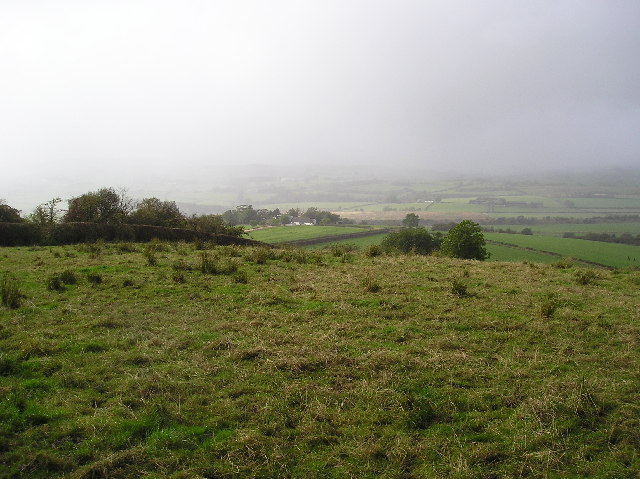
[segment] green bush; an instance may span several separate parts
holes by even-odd
[[[485,240],[480,225],[470,220],[464,220],[449,230],[442,242],[441,249],[442,253],[448,256],[456,258],[482,260],[486,259],[490,256],[485,247]]]
[[[388,234],[382,241],[381,247],[384,251],[391,252],[398,252],[406,254],[413,253],[415,254],[428,255],[437,249],[440,243],[440,234],[433,235],[424,228],[409,228],[393,233]]]
[[[261,242],[226,234],[216,234],[186,229],[144,225],[92,223],[77,223],[69,222],[60,224],[42,225],[27,223],[0,223],[0,246],[18,246],[38,244],[45,245],[57,245],[87,243],[92,243],[101,240],[108,242],[148,242],[155,238],[162,241],[180,241],[193,242],[197,240],[222,245],[239,245],[258,246]]]
[[[41,243],[42,239],[42,229],[37,225],[29,223],[6,223],[0,222],[0,246],[27,246]]]

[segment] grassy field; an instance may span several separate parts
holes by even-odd
[[[369,236],[358,238],[354,238],[342,240],[324,242],[324,243],[305,246],[304,248],[308,250],[319,250],[334,245],[352,245],[359,249],[364,249],[372,245],[379,245],[382,241],[386,235],[386,233],[381,233],[383,234]]]
[[[613,233],[617,235],[624,233],[630,233],[635,235],[640,234],[640,222],[627,222],[625,223],[616,223],[572,224],[545,224],[528,226],[520,225],[495,225],[494,228],[499,229],[505,229],[509,228],[518,232],[527,227],[531,228],[534,234],[538,235],[557,236],[561,236],[566,232],[571,232],[579,235],[589,233]]]
[[[511,247],[499,244],[489,243],[487,246],[487,250],[491,255],[489,259],[491,261],[508,262],[519,262],[528,261],[534,263],[538,263],[549,264],[557,262],[559,260],[558,256],[536,251],[532,251],[519,248]]]
[[[281,227],[272,227],[251,231],[248,236],[249,238],[272,244],[279,244],[288,242],[341,235],[353,233],[358,233],[374,229],[374,227],[368,226],[286,226]]]
[[[485,239],[514,245],[524,248],[530,248],[535,250],[551,252],[564,256],[575,258],[617,268],[628,267],[640,267],[640,247],[627,245],[547,236],[495,233],[485,233]]]
[[[185,478],[189,477],[312,478],[461,478],[558,477],[636,478],[640,473],[640,328],[637,291],[640,284],[640,271],[599,271],[528,264],[462,261],[434,257],[335,255],[304,251],[222,247],[200,252],[190,245],[98,245],[45,248],[1,248],[0,275],[6,298],[17,280],[20,308],[0,308],[0,478]]]

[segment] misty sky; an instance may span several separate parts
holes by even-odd
[[[176,1],[160,0],[0,0],[0,196],[9,200],[24,196],[24,188],[35,189],[46,202],[60,186],[134,186],[148,180],[202,179],[225,176],[219,168],[244,164],[412,165],[426,169],[518,172],[531,167],[640,165],[640,0],[511,1],[239,0]]]

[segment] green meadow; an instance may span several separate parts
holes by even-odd
[[[546,236],[497,233],[485,233],[485,238],[491,241],[514,245],[518,247],[553,253],[562,256],[571,257],[605,266],[619,268],[640,266],[640,248],[636,246],[575,239]]]
[[[636,478],[640,473],[640,328],[638,302],[640,272],[525,263],[464,261],[430,256],[370,256],[347,249],[324,252],[232,246],[198,249],[189,243],[108,244],[0,249],[0,430],[0,478],[350,478],[515,478]]]

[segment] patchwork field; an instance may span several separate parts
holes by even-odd
[[[0,249],[0,275],[3,297],[18,300],[0,308],[0,478],[172,478],[203,477],[414,478],[561,477],[636,478],[640,473],[640,312],[637,295],[640,271],[612,271],[518,263],[480,262],[416,256],[366,256],[336,249],[333,253],[230,246],[197,251],[193,245],[153,243]]]
[[[558,237],[499,233],[485,233],[485,238],[491,241],[514,245],[519,247],[548,252],[567,257],[571,257],[605,266],[619,268],[640,266],[640,247],[636,246],[600,242]]]

